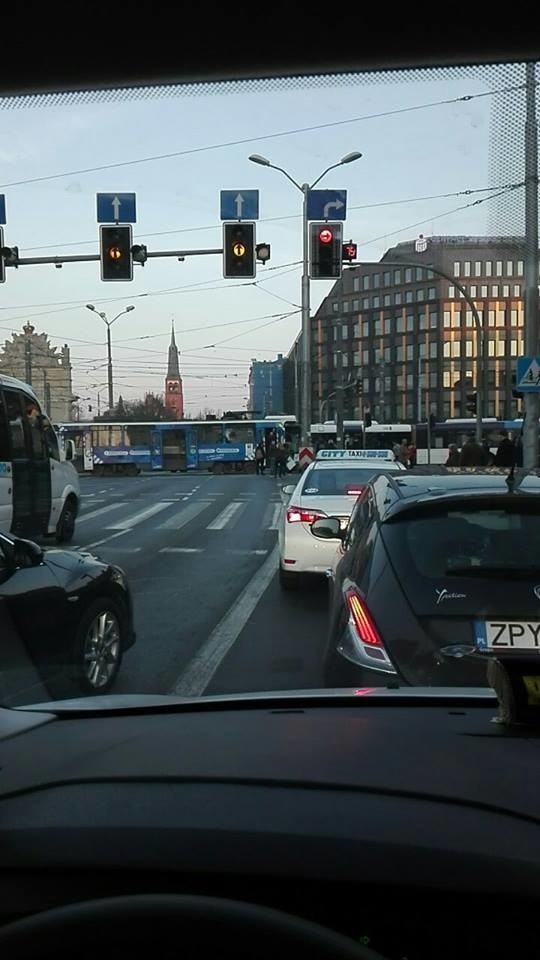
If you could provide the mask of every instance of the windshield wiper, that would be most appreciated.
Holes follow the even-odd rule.
[[[506,565],[463,565],[454,567],[450,567],[445,570],[446,576],[471,576],[491,578],[515,576],[526,579],[527,577],[540,576],[540,567],[536,565],[524,566],[514,566],[510,564]]]

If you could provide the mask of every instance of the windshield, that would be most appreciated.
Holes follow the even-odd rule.
[[[515,576],[531,596],[526,618],[540,621],[534,589],[540,590],[540,527],[537,511],[498,506],[509,470],[538,465],[538,423],[522,415],[540,381],[537,359],[526,361],[527,323],[535,323],[539,253],[524,184],[537,182],[530,122],[538,84],[534,65],[505,63],[91,91],[0,98],[3,137],[0,152],[0,520],[0,702],[11,705],[111,694],[184,696],[385,686],[390,676],[401,683],[437,682],[437,672],[414,673],[434,635],[411,579],[455,593],[468,593],[463,633],[473,643],[474,590],[455,586],[462,576],[476,583],[491,617],[520,614],[507,597]],[[411,496],[425,495],[427,466],[448,463],[476,490],[480,468],[498,467],[489,489],[490,507],[443,510],[384,527],[380,515],[402,495],[406,477],[421,477]],[[408,653],[394,654],[397,610],[411,611]],[[452,673],[453,686],[477,684],[464,661]],[[366,641],[350,633],[356,622],[375,626]],[[36,397],[35,417],[24,404]]]

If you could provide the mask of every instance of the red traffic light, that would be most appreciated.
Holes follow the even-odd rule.
[[[319,240],[321,243],[328,244],[332,242],[333,238],[333,231],[327,228],[322,228],[319,233]]]
[[[342,249],[342,260],[352,261],[357,259],[357,243],[350,242],[343,244]]]

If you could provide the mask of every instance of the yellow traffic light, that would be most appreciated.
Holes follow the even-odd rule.
[[[246,252],[246,248],[243,243],[238,242],[233,245],[233,252],[235,256],[239,257],[243,257]]]

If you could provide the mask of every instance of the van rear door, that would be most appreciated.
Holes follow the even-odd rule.
[[[7,532],[11,529],[12,517],[12,492],[13,484],[11,455],[5,407],[0,393],[0,531]]]
[[[51,509],[51,483],[49,463],[44,444],[42,431],[38,426],[38,422],[28,415],[25,404],[29,399],[15,389],[4,388],[3,392],[6,411],[12,462],[12,510],[11,531],[21,536],[34,536],[47,533]],[[37,404],[32,400],[38,412]]]

